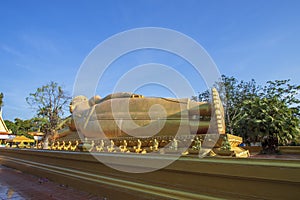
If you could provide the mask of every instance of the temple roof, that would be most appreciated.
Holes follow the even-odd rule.
[[[2,117],[2,111],[0,108],[0,134],[4,134],[2,133],[6,134],[10,134],[8,129]]]

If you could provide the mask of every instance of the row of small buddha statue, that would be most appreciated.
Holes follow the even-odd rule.
[[[60,143],[60,141],[53,142],[51,145],[50,147],[49,145],[49,149],[54,150],[58,150],[73,151],[77,150],[77,148],[79,144],[78,140],[76,140],[75,144],[72,144],[71,140],[70,142],[69,140],[67,146],[65,142],[66,141],[62,141],[62,143]]]
[[[85,151],[108,152],[116,152],[127,153],[131,152],[144,154],[151,152],[157,152],[161,150],[159,149],[163,147],[169,143],[171,144],[167,147],[168,151],[172,151],[176,152],[179,148],[179,139],[174,138],[168,141],[162,140],[160,142],[156,139],[151,140],[150,145],[143,145],[141,140],[139,139],[136,141],[129,140],[117,141],[117,146],[113,140],[107,141],[101,140],[95,144],[94,140],[90,141],[91,142],[86,141],[80,145],[77,139],[75,143],[70,141],[67,142],[63,141],[62,142],[58,141],[52,143],[49,149],[54,150],[74,151],[79,150]],[[201,148],[201,140],[197,137],[194,139],[192,139],[192,145],[191,149],[198,152]],[[132,144],[136,144],[133,147]],[[130,142],[131,146],[128,145]]]

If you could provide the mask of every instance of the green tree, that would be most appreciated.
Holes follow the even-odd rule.
[[[247,100],[243,102],[243,108],[241,111],[246,117],[236,127],[238,132],[245,136],[258,136],[264,138],[262,142],[264,151],[268,153],[272,153],[277,151],[277,145],[286,145],[296,141],[299,137],[300,131],[299,129],[300,125],[300,109],[299,105],[300,101],[297,97],[300,87],[296,85],[289,84],[290,80],[277,80],[275,81],[268,81],[266,86],[262,90],[259,96],[251,100]]]
[[[49,121],[45,118],[37,117],[35,117],[31,119],[32,129],[31,127],[32,131],[45,132],[47,131],[47,123],[48,125],[47,121]]]
[[[257,140],[257,138],[264,138],[263,144],[266,148],[266,152],[274,152],[279,144],[285,145],[298,139],[300,134],[299,128],[300,108],[300,102],[297,96],[300,90],[300,86],[290,84],[290,80],[282,80],[268,81],[264,87],[257,85],[254,79],[248,82],[240,81],[233,77],[227,77],[223,75],[222,80],[215,84],[223,103],[225,111],[225,120],[227,131],[229,133],[241,136],[245,139],[252,138],[253,140]],[[207,90],[199,95],[200,100],[208,97]]]
[[[300,85],[294,85],[290,84],[290,79],[286,80],[282,80],[268,81],[266,86],[263,89],[263,93],[260,95],[266,98],[271,98],[275,97],[277,98],[285,104],[292,110],[293,114],[299,117],[300,117],[300,100],[296,97],[299,95],[300,89]]]
[[[4,120],[5,123],[8,129],[9,130],[13,132],[11,133],[16,133],[17,131],[17,125],[13,122],[9,120]]]
[[[198,98],[200,102],[209,102],[210,100],[211,94],[209,90],[207,90],[205,91],[201,93],[200,92]]]
[[[0,93],[0,111],[3,106],[3,102],[4,94],[2,93]]]
[[[198,101],[198,97],[196,96],[191,96],[191,100],[196,101]]]
[[[221,80],[217,82],[214,86],[218,91],[221,99],[222,100],[225,113],[224,113],[226,128],[226,132],[231,134],[235,134],[235,128],[238,122],[245,117],[240,111],[243,106],[243,101],[257,97],[261,87],[257,85],[254,79],[248,82],[242,81],[239,82],[236,78],[232,77],[228,77],[222,74]],[[207,90],[199,94],[199,101],[210,101],[210,91]]]
[[[240,111],[242,109],[243,105],[243,101],[251,99],[257,97],[259,91],[259,87],[256,83],[254,79],[248,82],[242,81],[239,82],[236,78],[232,77],[227,77],[223,75],[222,78],[222,82],[219,84],[224,87],[222,87],[223,91],[221,89],[221,98],[222,98],[224,102],[225,116],[225,122],[227,125],[227,131],[232,134],[236,133],[235,132],[235,128],[240,121],[245,117]]]
[[[16,130],[15,134],[18,135],[23,135],[28,134],[26,133],[30,130],[31,126],[30,120],[24,120],[17,118],[16,117],[14,121],[16,126]]]
[[[57,129],[57,127],[60,122],[66,108],[69,104],[70,97],[66,93],[61,86],[58,85],[58,83],[51,81],[50,83],[41,87],[37,89],[35,93],[30,93],[29,97],[26,98],[27,103],[36,110],[37,117],[44,119],[47,119],[43,126],[45,131],[45,148],[47,148],[48,140],[49,137],[54,134]]]
[[[15,118],[14,122],[13,122],[9,120],[4,120],[6,125],[7,125],[8,129],[12,131],[12,133],[16,134],[17,135],[24,135],[28,137],[28,132],[38,131],[42,128],[43,123],[42,119],[38,118],[34,118],[25,120],[23,120],[19,118]]]

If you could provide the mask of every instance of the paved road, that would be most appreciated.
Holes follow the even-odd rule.
[[[13,169],[0,165],[0,200],[26,200],[30,199],[31,200],[58,200],[62,199],[67,200],[87,200],[85,199],[93,200],[104,199],[93,195],[89,194],[85,192],[79,191],[50,181],[45,178],[38,177],[28,174],[23,173],[17,170]]]

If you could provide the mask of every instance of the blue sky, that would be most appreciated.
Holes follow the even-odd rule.
[[[0,66],[1,70],[0,91],[4,93],[3,118],[12,120],[17,117],[24,119],[32,117],[34,113],[26,103],[25,98],[38,87],[46,84],[50,81],[55,81],[64,86],[67,91],[71,94],[78,69],[88,53],[101,42],[113,35],[129,29],[144,27],[162,27],[176,30],[189,36],[203,46],[213,59],[222,74],[234,76],[240,80],[249,80],[253,78],[262,85],[266,80],[285,79],[291,78],[293,83],[300,84],[300,12],[300,1],[252,0],[234,0],[203,1],[181,0],[183,1],[167,0],[135,1],[131,0],[115,1],[85,1],[57,0],[41,1],[1,0],[0,5]],[[127,70],[136,65],[153,61],[153,55],[156,55],[154,61],[158,62],[171,61],[167,64],[171,65],[190,79],[194,88],[199,91],[203,89],[203,81],[193,75],[193,70],[182,70],[187,63],[171,56],[152,52],[142,51],[133,56],[116,62],[110,73],[113,78],[109,75],[105,78],[106,82],[99,85],[97,91],[102,96],[107,95],[113,86],[110,80],[117,79],[117,75],[121,76],[124,71],[124,65]],[[169,91],[156,86],[146,86],[137,90],[151,96],[169,96]]]

